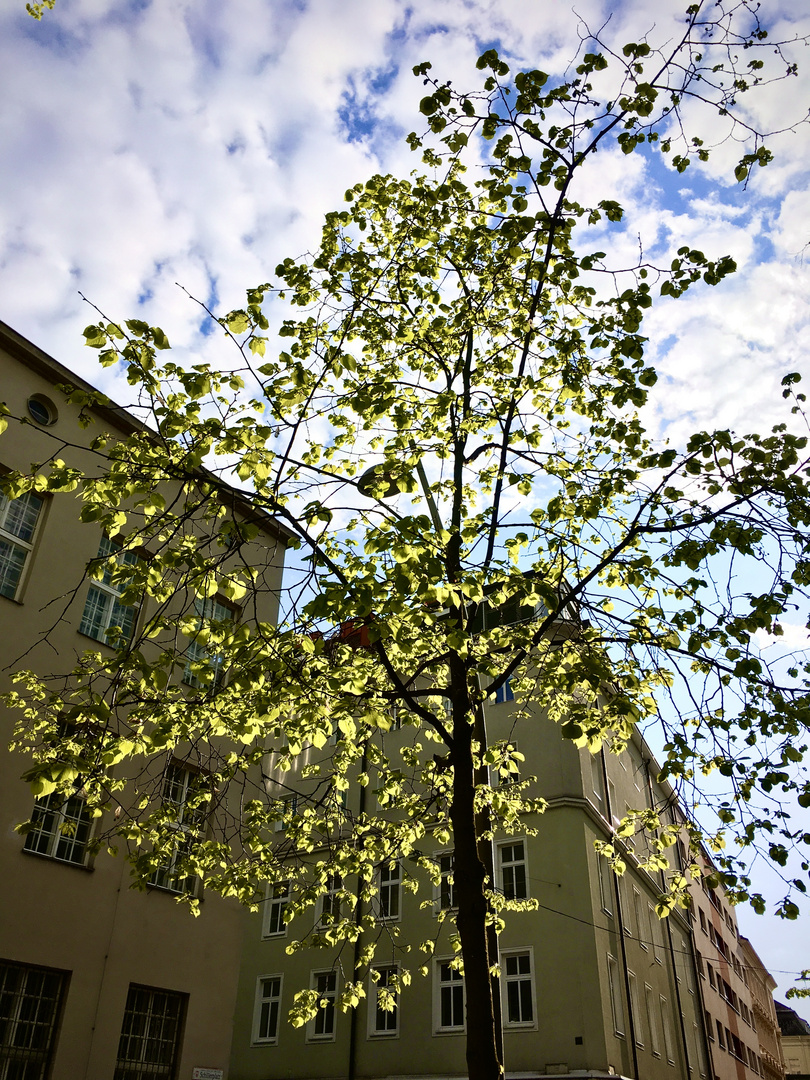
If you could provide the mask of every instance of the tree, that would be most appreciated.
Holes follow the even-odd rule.
[[[156,428],[116,445],[98,436],[108,466],[92,477],[55,459],[2,480],[6,493],[78,491],[85,518],[151,558],[112,566],[130,598],[151,597],[150,617],[114,655],[87,654],[66,685],[19,674],[20,740],[32,748],[35,793],[81,783],[105,816],[107,836],[130,844],[138,880],[147,881],[178,836],[161,807],[126,795],[146,760],[175,748],[207,744],[212,773],[192,798],[201,813],[229,789],[239,793],[220,836],[185,846],[176,865],[214,890],[255,903],[258,883],[292,881],[291,915],[334,893],[357,917],[327,921],[310,943],[336,949],[357,944],[341,1004],[357,1004],[374,951],[368,905],[379,889],[374,869],[408,857],[435,882],[439,870],[419,846],[425,836],[454,847],[459,956],[467,987],[469,1073],[474,1078],[500,1075],[493,983],[493,933],[513,904],[494,892],[486,844],[493,831],[515,832],[526,814],[543,810],[511,743],[486,744],[481,703],[511,680],[519,702],[559,723],[560,738],[621,753],[635,725],[655,719],[665,733],[663,774],[676,784],[713,772],[729,779],[714,822],[690,831],[714,847],[726,890],[760,905],[737,855],[723,855],[724,832],[732,831],[743,854],[763,841],[778,864],[810,836],[761,802],[774,790],[810,806],[810,788],[799,773],[808,718],[808,667],[772,671],[757,654],[755,633],[779,633],[780,617],[806,599],[810,568],[806,441],[782,425],[764,437],[699,431],[681,448],[655,444],[645,431],[642,408],[657,374],[645,362],[641,320],[657,296],[676,299],[694,285],[718,285],[734,262],[683,246],[669,266],[614,267],[588,245],[588,226],[623,219],[617,201],[576,202],[575,184],[599,149],[670,154],[678,172],[711,151],[685,127],[684,103],[698,100],[747,142],[735,173],[739,182],[771,156],[736,100],[768,75],[759,54],[767,35],[749,4],[709,8],[690,6],[682,38],[663,48],[631,42],[617,53],[590,34],[572,78],[558,83],[537,70],[512,73],[494,50],[482,55],[483,90],[465,95],[416,68],[430,89],[420,104],[433,136],[409,136],[430,174],[406,179],[378,175],[346,192],[348,208],[328,215],[317,254],[277,266],[277,282],[248,290],[246,306],[217,320],[238,351],[230,371],[157,362],[169,342],[160,328],[103,318],[84,332],[105,365],[122,361]],[[297,535],[305,568],[282,626],[232,621],[205,608],[204,599],[225,595],[248,610],[258,583],[248,565],[222,570],[256,527],[225,513],[232,482]],[[177,684],[189,656],[181,649],[149,649],[181,572],[203,603],[180,628],[208,651],[195,657],[196,694]],[[684,901],[685,878],[665,857],[678,832],[653,809],[631,815],[655,837],[652,864],[670,874],[658,914]],[[305,812],[295,816],[266,786],[271,770],[310,781]],[[394,723],[393,710],[419,734],[403,761],[388,758],[377,737]],[[340,792],[372,782],[391,814],[346,813]],[[222,557],[195,550],[192,521],[204,518],[220,533]],[[320,1007],[318,991],[300,992],[292,1022],[304,1023]],[[166,505],[158,492],[163,481],[184,484],[183,506]],[[273,328],[282,342],[276,354],[267,333],[284,300],[295,310]],[[738,592],[731,586],[748,562],[756,564],[755,584]],[[801,409],[795,374],[785,374],[784,393]],[[493,789],[488,769],[521,779]],[[305,747],[323,749],[322,759],[300,766]],[[791,891],[780,911],[796,916]]]

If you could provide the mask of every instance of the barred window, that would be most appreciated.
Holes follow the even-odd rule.
[[[61,793],[54,792],[44,798],[37,800],[32,816],[32,827],[25,837],[24,850],[37,853],[54,859],[80,865],[85,862],[86,848],[92,826],[92,819],[84,799],[76,795],[67,798]]]
[[[45,500],[41,496],[28,492],[19,498],[12,500],[0,493],[0,595],[15,599],[26,563],[33,546],[33,541],[37,523]]]
[[[4,961],[0,961],[0,1076],[14,1080],[45,1080],[56,1043],[56,1031],[66,988],[66,977],[62,972]]]
[[[128,993],[113,1080],[174,1080],[179,1057],[181,1033],[187,995],[131,984]]]
[[[127,640],[132,636],[136,610],[133,606],[123,604],[120,599],[126,583],[118,578],[116,571],[117,567],[131,566],[139,562],[136,552],[123,549],[106,536],[102,536],[96,560],[108,560],[103,566],[102,578],[90,585],[79,629],[81,633],[100,641],[114,644],[116,638]],[[114,559],[117,566],[110,565],[109,559]]]

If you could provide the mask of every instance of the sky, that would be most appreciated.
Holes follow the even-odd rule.
[[[344,189],[378,171],[405,174],[418,166],[403,137],[421,124],[417,104],[425,89],[410,69],[424,59],[459,88],[479,85],[475,59],[495,44],[512,64],[563,73],[574,57],[582,27],[603,27],[611,41],[666,40],[675,32],[682,5],[672,0],[575,0],[166,0],[62,0],[38,23],[26,14],[24,0],[3,0],[0,16],[0,318],[125,405],[130,391],[113,370],[102,371],[80,337],[83,327],[99,318],[80,293],[111,319],[140,318],[165,329],[181,361],[217,361],[224,342],[189,295],[222,312],[243,304],[245,288],[270,280],[277,262],[314,249],[324,213],[342,205]],[[754,173],[744,192],[730,174],[739,146],[723,143],[708,163],[675,175],[656,160],[607,152],[586,184],[598,185],[600,197],[619,197],[627,211],[627,227],[611,238],[614,251],[663,257],[680,242],[736,258],[739,272],[716,289],[705,287],[656,306],[643,327],[660,377],[650,405],[650,427],[676,440],[694,430],[730,425],[744,432],[762,430],[784,418],[779,383],[788,371],[808,372],[807,345],[810,316],[810,127],[769,140],[775,163]],[[787,925],[740,913],[740,922],[784,990],[797,967],[810,967],[809,923]],[[799,50],[799,76],[762,93],[747,115],[755,122],[775,129],[806,114],[810,98],[810,49]],[[763,11],[776,36],[810,33],[810,13],[804,0],[764,0]],[[720,130],[707,120],[707,141]]]

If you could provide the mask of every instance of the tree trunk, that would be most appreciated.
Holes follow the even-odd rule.
[[[474,775],[472,753],[473,726],[465,719],[454,723],[452,756],[454,768],[453,795],[451,813],[454,835],[454,870],[455,892],[458,910],[457,925],[461,941],[464,970],[466,1009],[466,1057],[469,1080],[500,1080],[502,1069],[497,1050],[487,927],[487,901],[484,893],[486,870],[479,856],[474,809]],[[464,716],[464,711],[453,708],[456,716]]]

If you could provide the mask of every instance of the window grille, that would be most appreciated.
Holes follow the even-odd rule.
[[[187,995],[131,984],[128,993],[113,1080],[175,1080],[180,1048],[180,1039]]]
[[[5,1080],[45,1080],[56,1043],[56,1031],[66,986],[66,978],[63,972],[0,961],[0,1076]]]

